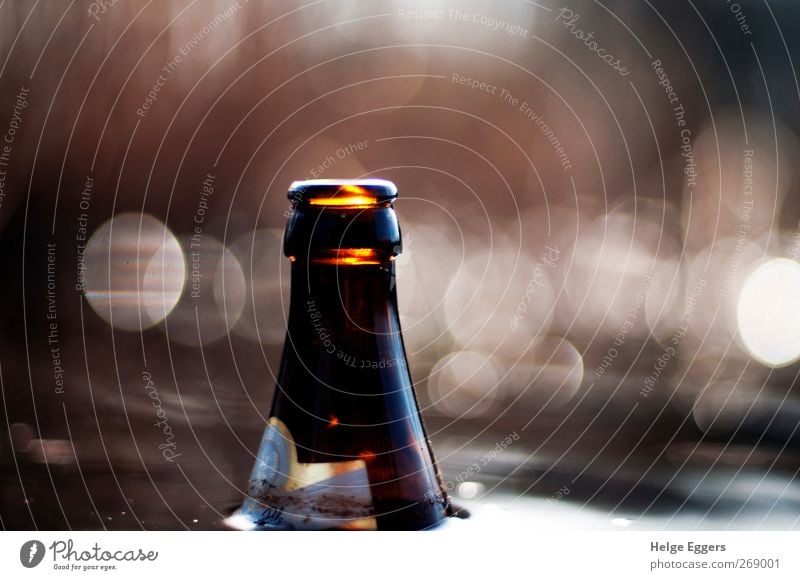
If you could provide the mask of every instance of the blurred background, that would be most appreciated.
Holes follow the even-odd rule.
[[[280,251],[290,182],[302,178],[383,177],[397,183],[405,252],[397,260],[399,302],[409,361],[423,413],[448,488],[457,502],[533,528],[656,529],[797,529],[800,525],[800,390],[800,198],[798,194],[800,5],[787,1],[528,1],[319,0],[306,3],[249,0],[44,2],[0,0],[0,526],[4,529],[218,529],[231,508],[240,504],[271,400],[288,314],[289,264]]]

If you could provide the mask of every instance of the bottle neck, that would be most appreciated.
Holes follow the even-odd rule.
[[[360,343],[370,335],[399,334],[394,263],[390,261],[383,261],[376,264],[346,265],[332,265],[325,263],[310,263],[297,260],[292,263],[291,287],[290,328],[307,328],[309,324],[319,337],[323,329],[335,333],[344,340],[354,340]]]

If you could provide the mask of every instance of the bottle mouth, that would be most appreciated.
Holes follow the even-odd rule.
[[[397,188],[391,181],[380,179],[316,179],[293,182],[288,191],[288,196],[294,206],[302,205],[315,206],[321,208],[362,209],[392,204],[397,197]]]
[[[284,240],[284,252],[292,262],[299,261],[311,264],[345,266],[388,266],[401,251],[401,235],[393,203],[397,196],[397,188],[394,183],[381,179],[319,179],[293,182],[288,192],[293,208],[287,224]]]

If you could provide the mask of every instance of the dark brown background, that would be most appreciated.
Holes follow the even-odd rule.
[[[753,360],[738,338],[726,284],[738,290],[751,266],[768,256],[792,256],[797,225],[798,37],[798,7],[791,3],[739,2],[751,34],[743,32],[726,2],[569,2],[581,28],[630,69],[626,77],[609,67],[556,18],[562,6],[551,2],[309,2],[119,2],[102,13],[91,2],[30,2],[0,2],[0,133],[6,132],[21,87],[30,91],[13,144],[0,213],[0,378],[0,526],[6,529],[214,529],[241,497],[269,404],[282,345],[288,278],[280,243],[289,182],[316,176],[329,157],[335,160],[322,177],[382,176],[398,183],[406,252],[398,263],[400,300],[410,363],[434,446],[450,483],[514,430],[521,439],[469,479],[484,487],[462,488],[461,500],[520,497],[540,507],[566,485],[570,506],[595,508],[603,521],[621,514],[651,526],[797,528],[799,512],[796,363],[774,370]],[[103,320],[82,293],[76,291],[81,190],[94,179],[87,223],[89,235],[116,213],[150,214],[177,236],[191,235],[206,174],[215,175],[202,232],[219,240],[237,260],[229,290],[241,314],[226,325],[211,300],[195,320],[191,307],[142,332],[114,328]],[[685,109],[698,176],[695,186],[687,185],[679,128],[651,63],[660,59]],[[698,279],[708,282],[685,337],[648,397],[641,391],[675,329]],[[56,309],[65,392],[56,393],[48,335],[48,244],[54,244]],[[502,97],[454,82],[454,74],[500,87],[541,115],[571,160],[565,171],[545,131]],[[158,448],[164,439],[141,375],[150,372],[172,430],[179,459],[169,463]],[[607,371],[596,373],[636,302],[636,292],[649,275],[648,297]],[[743,151],[753,149],[754,203],[746,235],[740,236],[744,200]],[[536,287],[518,331],[510,326],[528,287]],[[488,28],[475,13],[518,27],[516,36]],[[150,110],[137,114],[161,73],[164,82]],[[401,10],[442,9],[441,17],[402,18]],[[140,232],[118,229],[135,257]],[[535,269],[547,247],[558,249],[558,261]],[[203,248],[203,264],[214,264],[221,245]],[[178,54],[183,60],[167,75],[162,70]],[[450,15],[456,7],[468,16],[465,22]],[[233,13],[203,32],[226,9]],[[187,345],[199,332],[203,346]]]

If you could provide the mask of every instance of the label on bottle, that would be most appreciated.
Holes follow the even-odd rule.
[[[314,530],[330,528],[373,529],[377,528],[365,461],[357,460],[323,463],[298,463],[296,446],[287,426],[278,417],[271,417],[264,433],[255,466],[250,479],[249,497],[242,508],[242,514],[253,521],[257,527],[271,527]]]

